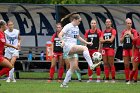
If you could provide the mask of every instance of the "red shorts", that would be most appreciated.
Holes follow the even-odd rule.
[[[135,49],[134,53],[134,57],[133,61],[136,62],[140,62],[140,49]]]
[[[114,56],[115,54],[115,50],[112,48],[103,48],[102,51],[102,56]]]
[[[132,54],[132,49],[123,49],[123,56],[130,56],[131,58]]]
[[[53,58],[58,58],[59,56],[63,56],[63,53],[61,52],[54,52],[53,54]]]
[[[95,52],[97,52],[99,51],[95,49],[91,49],[90,48],[89,53],[92,58],[92,54]]]
[[[3,56],[0,56],[0,63],[3,62],[4,58]]]

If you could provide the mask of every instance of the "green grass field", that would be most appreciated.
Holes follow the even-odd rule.
[[[55,81],[54,81],[51,83],[47,83],[47,81],[45,80],[30,80],[20,79],[15,83],[6,83],[6,82],[1,80],[0,93],[139,93],[140,91],[140,87],[139,83],[137,84],[126,85],[124,82],[121,82],[119,81],[114,84],[110,83],[105,83],[103,82],[99,83],[91,82],[93,83],[79,82],[73,81],[69,83],[69,87],[67,88],[60,88],[60,83],[59,83]]]
[[[6,83],[5,81],[1,79],[0,82],[1,86],[0,87],[0,93],[140,93],[140,83],[128,85],[125,84],[124,80],[116,80],[116,82],[115,84],[109,83],[104,83],[103,81],[100,83],[96,83],[95,81],[90,83],[86,83],[86,80],[82,81],[84,82],[80,82],[73,80],[68,85],[70,86],[67,88],[60,88],[60,83],[56,82],[56,80],[50,83],[47,83],[47,81],[48,73],[30,72],[21,72],[20,74],[20,78],[25,78],[23,79],[18,79],[16,83],[10,82],[11,83]],[[124,77],[124,75],[122,74],[117,74],[116,78],[119,79],[123,79]],[[81,77],[87,80],[87,75],[85,75]],[[74,76],[73,74],[73,78],[76,78],[75,74]],[[33,79],[26,79],[28,78],[35,78]],[[101,77],[103,78],[103,74]],[[55,76],[56,78],[56,73]],[[95,75],[94,76],[95,78]]]

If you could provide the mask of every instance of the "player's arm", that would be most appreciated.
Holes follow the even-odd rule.
[[[106,43],[104,42],[108,41],[103,38],[104,37],[104,33],[102,32],[101,32],[100,42],[102,43]]]
[[[121,45],[123,43],[126,33],[122,32],[121,34],[120,41]]]
[[[21,40],[20,33],[19,31],[18,38],[18,47],[20,50],[21,44]]]
[[[111,44],[113,42],[116,36],[116,30],[114,30],[116,29],[112,30],[112,35],[110,39],[107,39],[107,42],[108,40]]]
[[[62,29],[61,31],[58,35],[59,38],[61,43],[61,47],[65,46],[64,45],[64,41],[63,38],[64,32]]]
[[[81,41],[81,42],[85,44],[92,45],[93,43],[92,42],[88,42],[85,40],[79,35],[77,35],[77,39]]]
[[[5,46],[14,48],[18,50],[19,48],[7,43],[5,43]]]

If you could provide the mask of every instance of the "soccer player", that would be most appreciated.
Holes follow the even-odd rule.
[[[102,44],[102,53],[104,65],[104,71],[106,79],[105,82],[108,82],[109,80],[109,75],[111,69],[111,71],[112,81],[110,82],[115,83],[115,71],[114,60],[115,50],[114,52],[115,43],[116,31],[113,27],[112,29],[112,25],[111,27],[112,23],[110,19],[106,19],[105,25],[106,23],[106,28],[102,33],[100,41]]]
[[[88,42],[92,42],[93,43],[92,47],[91,45],[87,45],[87,46],[89,50],[90,55],[92,58],[92,54],[95,52],[101,52],[101,47],[100,49],[101,44],[100,44],[101,30],[96,27],[96,23],[97,24],[95,20],[93,19],[92,18],[90,25],[91,25],[91,29],[86,30],[85,35],[85,37]],[[96,70],[97,80],[96,82],[100,82],[100,74],[101,70],[99,65],[97,68],[96,66]],[[92,76],[93,72],[90,68],[89,66],[88,68],[88,72],[89,80],[86,82],[88,83],[92,81]]]
[[[14,30],[14,25],[13,20],[12,22],[11,20],[7,22],[8,29],[3,33],[5,33],[6,43],[10,44],[14,46],[18,46],[16,47],[20,48],[20,44],[21,40],[20,38],[20,34],[19,30],[15,29]],[[4,57],[8,59],[11,63],[14,67],[14,65],[15,63],[17,58],[19,57],[19,50],[17,50],[13,48],[9,47],[6,47],[5,49],[5,53]],[[6,81],[7,82],[11,82],[9,81],[11,80],[9,76]],[[13,78],[12,82],[16,82],[15,78],[13,76]],[[7,68],[2,68],[5,69]]]
[[[131,61],[132,51],[132,42],[135,38],[136,36],[137,38],[137,31],[134,29],[132,29],[132,20],[129,18],[127,18],[125,22],[126,22],[126,29],[123,30],[121,34],[120,41],[121,44],[122,42],[123,46],[123,55],[124,65],[124,69],[126,84],[129,80],[130,70],[130,65],[129,61]],[[138,70],[136,71],[135,80],[137,77]]]
[[[92,42],[88,42],[84,40],[84,39],[80,37],[79,33],[79,29],[78,25],[79,25],[82,19],[81,18],[79,14],[73,13],[71,14],[69,14],[65,17],[70,17],[70,23],[66,24],[59,34],[58,37],[59,37],[61,42],[61,46],[63,47],[63,51],[65,55],[69,56],[70,67],[66,74],[65,78],[63,82],[60,86],[61,87],[68,87],[67,83],[68,83],[71,78],[72,74],[75,70],[76,63],[74,62],[76,62],[76,58],[75,58],[74,54],[79,53],[83,53],[84,58],[85,58],[88,63],[90,67],[90,69],[94,70],[95,68],[96,67],[102,63],[100,61],[98,64],[94,64],[94,66],[91,58],[87,47],[82,45],[77,45],[77,39],[78,39],[85,44],[90,45],[92,45]]]
[[[7,28],[6,22],[4,20],[0,20],[0,66],[7,67],[10,69],[9,74],[9,79],[12,80],[14,79],[14,67],[10,62],[10,61],[3,57],[4,46],[10,47],[14,48],[18,50],[19,48],[16,46],[10,45],[12,44],[7,44],[5,39],[5,35],[4,32]]]
[[[61,82],[64,71],[64,65],[63,54],[63,50],[60,44],[60,39],[59,41],[58,35],[62,29],[62,24],[61,23],[57,23],[56,26],[56,33],[53,34],[51,41],[53,44],[53,57],[51,63],[50,73],[50,77],[48,81],[49,82],[51,82],[53,78],[55,72],[55,68],[57,60],[58,60],[59,64],[58,77],[58,82]]]
[[[133,41],[132,54],[132,62],[133,68],[130,74],[129,81],[125,84],[130,84],[133,78],[134,78],[134,82],[135,83],[137,83],[137,79],[135,79],[134,77],[135,73],[137,76],[138,72],[138,66],[140,62],[140,32],[138,37],[139,38],[137,38],[134,40]]]

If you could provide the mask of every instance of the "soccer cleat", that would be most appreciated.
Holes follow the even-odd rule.
[[[105,80],[104,83],[108,83],[109,81],[110,80]]]
[[[63,88],[68,88],[68,85],[67,84],[63,85],[65,84],[61,84],[60,87]]]
[[[112,80],[111,83],[115,83],[115,80]]]
[[[10,77],[8,77],[6,81],[8,84],[11,80]]]
[[[97,79],[96,82],[99,83],[101,82],[100,79]]]
[[[11,81],[15,83],[16,82],[15,78]]]
[[[88,83],[92,82],[93,81],[89,79],[87,82]]]
[[[99,62],[91,66],[90,67],[91,70],[93,70],[98,66],[102,64],[102,61]]]
[[[131,84],[131,82],[129,81],[127,82],[125,83],[127,84]]]

